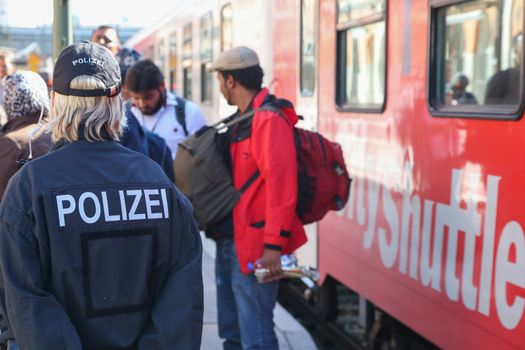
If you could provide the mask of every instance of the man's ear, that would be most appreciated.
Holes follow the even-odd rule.
[[[232,75],[227,75],[225,83],[226,87],[230,89],[234,88],[236,86],[236,82]]]

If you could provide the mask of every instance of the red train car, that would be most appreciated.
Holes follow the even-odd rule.
[[[300,5],[295,1],[277,1],[274,10],[284,9],[277,18],[274,45],[279,65],[275,64],[275,77],[281,86],[293,87],[294,91],[280,90],[300,105],[309,95],[317,106],[319,130],[343,145],[348,168],[354,180],[349,203],[342,212],[330,214],[318,224],[318,265],[324,282],[334,280],[355,292],[376,310],[380,310],[440,347],[453,349],[490,348],[497,349],[525,347],[525,243],[522,196],[525,191],[523,137],[525,126],[521,119],[523,108],[523,0],[477,1],[326,0],[312,1],[303,0]],[[373,322],[366,321],[366,306],[353,322],[370,335]],[[315,9],[312,23],[316,23],[312,55],[307,21],[311,8]],[[299,39],[295,45],[282,44],[281,27]],[[311,59],[315,62],[313,84],[308,79]],[[283,62],[294,62],[296,67],[282,67]],[[310,83],[314,91],[303,88]]]

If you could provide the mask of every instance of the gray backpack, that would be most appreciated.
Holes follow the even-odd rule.
[[[222,155],[216,147],[216,137],[219,132],[253,116],[256,111],[252,111],[232,120],[226,118],[210,126],[205,126],[179,143],[174,164],[175,183],[179,190],[189,199],[193,206],[193,215],[200,229],[203,230],[222,219],[232,212],[242,193],[252,182],[248,182],[240,190],[233,187],[231,174],[224,163]]]

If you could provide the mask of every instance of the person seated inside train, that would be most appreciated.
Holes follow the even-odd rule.
[[[478,104],[476,97],[471,93],[466,90],[466,88],[470,82],[466,75],[459,73],[452,79],[449,93],[447,97],[448,104],[456,106],[454,105]]]
[[[522,49],[522,33],[518,33],[514,38],[513,43],[513,50],[515,59],[514,66],[510,68],[496,72],[488,81],[485,96],[485,104],[490,105],[514,105],[519,103],[520,97],[520,76]]]

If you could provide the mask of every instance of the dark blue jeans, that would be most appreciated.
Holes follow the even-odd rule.
[[[224,341],[223,346],[224,350],[271,350],[278,349],[278,341],[274,330],[273,315],[278,289],[278,281],[260,284],[253,275],[241,274],[233,239],[217,241],[216,264],[216,277],[219,335]]]

